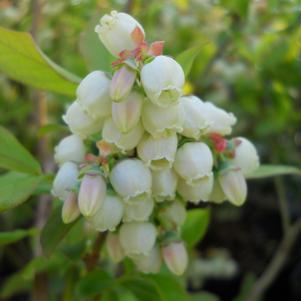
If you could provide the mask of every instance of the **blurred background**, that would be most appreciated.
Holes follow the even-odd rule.
[[[105,69],[110,65],[111,59],[98,40],[94,28],[100,16],[114,9],[129,12],[143,24],[148,41],[165,40],[165,54],[175,56],[188,48],[196,46],[201,48],[185,86],[185,93],[198,95],[202,100],[209,100],[234,113],[239,118],[233,136],[245,136],[254,142],[260,154],[261,162],[301,166],[301,1],[297,0],[150,0],[114,0],[40,0],[40,7],[35,6],[36,1],[24,0],[0,0],[0,26],[19,31],[31,31],[40,47],[52,60],[80,77],[84,77],[90,70]],[[227,204],[213,206],[208,232],[193,255],[187,277],[187,288],[191,291],[208,291],[207,298],[195,300],[228,300],[243,301],[260,276],[267,271],[267,267],[277,252],[276,267],[272,267],[272,271],[262,300],[301,300],[301,236],[291,238],[289,224],[301,217],[301,191],[300,178],[291,176],[279,178],[249,181],[249,195],[246,204],[240,209]],[[42,93],[14,81],[0,73],[0,124],[11,130],[24,145],[44,162],[44,170],[54,169],[51,160],[53,146],[66,134],[61,117],[66,106],[72,99],[58,94]],[[30,291],[37,271],[47,270],[50,276],[53,300],[71,300],[58,297],[64,270],[60,268],[62,261],[51,259],[46,266],[30,263],[35,251],[30,237],[0,249],[0,300],[30,300]],[[17,228],[30,229],[36,224],[37,198],[33,197],[18,209],[0,215],[0,231],[7,231]],[[279,245],[285,246],[277,254]]]

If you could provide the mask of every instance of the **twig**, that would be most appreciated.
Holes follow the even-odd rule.
[[[273,282],[276,277],[283,267],[290,252],[301,231],[301,218],[289,227],[280,244],[273,258],[268,266],[262,275],[258,279],[253,286],[250,292],[248,298],[247,296],[246,301],[257,301],[265,292]]]
[[[100,258],[100,252],[105,241],[106,236],[106,232],[104,233],[99,233],[94,243],[92,251],[90,254],[88,254],[83,258],[88,272],[92,271],[97,265],[98,262]]]

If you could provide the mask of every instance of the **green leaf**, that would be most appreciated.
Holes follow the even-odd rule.
[[[149,279],[137,276],[125,276],[119,279],[119,283],[129,290],[136,296],[138,300],[149,301],[166,301],[160,292],[155,282]]]
[[[219,301],[220,299],[219,297],[211,293],[203,291],[204,292],[195,293],[191,294],[189,300],[192,301]]]
[[[97,34],[94,30],[95,26],[98,22],[102,14],[97,14],[90,21],[85,29],[82,33],[80,39],[80,51],[84,59],[88,66],[91,71],[96,69],[101,70],[105,72],[112,72],[112,68],[111,63],[116,60],[104,46],[101,42]]]
[[[13,208],[21,204],[26,201],[35,190],[37,186],[41,180],[40,176],[25,174],[14,172],[9,172],[4,175],[0,177],[0,212],[2,212]]]
[[[30,34],[25,32],[19,32],[0,27],[0,70],[8,76],[15,80],[42,90],[50,91],[74,97],[77,84],[80,81],[78,77],[66,71],[48,58],[38,47]]]
[[[176,57],[176,61],[181,65],[184,71],[185,77],[187,77],[191,70],[193,63],[200,51],[200,46],[195,46],[197,47],[190,48],[186,50],[180,54]]]
[[[82,299],[95,296],[110,288],[114,285],[115,281],[112,277],[109,276],[106,272],[102,270],[97,269],[91,272],[90,272],[81,279],[77,284],[76,289],[76,293],[79,298]]]
[[[260,165],[260,166],[256,171],[251,174],[247,175],[247,179],[258,179],[262,178],[278,176],[285,175],[297,175],[301,176],[301,169],[293,166],[279,165]]]
[[[41,242],[43,251],[46,256],[50,256],[55,249],[79,219],[78,218],[75,222],[68,224],[64,224],[61,217],[62,206],[58,206],[53,212],[49,218],[47,222],[43,228],[41,234]]]
[[[5,127],[0,126],[0,167],[21,172],[32,174],[41,174],[41,169],[39,163],[35,159],[18,141],[9,131],[4,128]]]
[[[18,241],[28,236],[34,235],[36,233],[36,229],[32,229],[26,230],[21,229],[17,230],[4,232],[0,232],[0,246],[2,246],[10,244]]]
[[[209,224],[210,218],[210,211],[207,207],[206,209],[196,208],[198,209],[194,209],[188,210],[187,217],[185,222],[182,228],[182,237],[185,241],[187,245],[187,246],[192,247],[198,243],[204,236],[206,233]]]

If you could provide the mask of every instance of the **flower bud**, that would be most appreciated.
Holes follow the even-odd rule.
[[[62,211],[62,219],[65,224],[71,223],[76,220],[80,213],[77,202],[77,196],[75,192],[70,191],[68,194],[67,198],[64,201]]]
[[[178,184],[177,190],[178,192],[185,201],[189,201],[193,203],[197,204],[201,201],[207,201],[211,198],[210,197],[213,187],[214,180],[213,178],[213,174],[211,173],[201,178],[196,182],[192,185],[191,185],[187,183],[183,179],[179,179]]]
[[[168,229],[172,229],[181,227],[184,223],[186,218],[186,208],[180,201],[176,200],[174,201],[169,203],[159,211],[159,217],[162,225],[163,225]]]
[[[146,94],[151,101],[155,104],[162,107],[167,107],[178,102],[181,95],[184,84],[185,78],[184,73],[182,68],[175,60],[167,56],[161,55],[154,58],[154,60],[147,64],[142,67],[141,74],[141,81]]]
[[[151,173],[148,168],[144,166],[141,160],[135,159],[125,159],[117,163],[113,168],[110,175],[110,181],[115,191],[127,202],[141,201],[151,194]]]
[[[208,125],[206,120],[204,116],[203,107],[203,103],[198,97],[194,96],[181,97],[180,103],[183,109],[184,115],[184,119],[183,130],[181,133],[183,136],[196,139],[199,139],[204,132]]]
[[[231,169],[233,170],[226,170],[221,172],[219,176],[219,182],[228,200],[233,204],[237,206],[241,206],[245,201],[247,196],[247,186],[246,181],[241,171],[239,170],[235,170]]]
[[[116,126],[111,118],[107,118],[105,121],[102,132],[103,139],[107,142],[111,143],[115,145],[123,152],[125,152],[133,149],[137,146],[143,135],[144,131],[142,126],[140,122],[133,128],[128,132],[126,133],[121,133]]]
[[[155,198],[157,202],[161,202],[165,200],[174,200],[176,194],[176,190],[178,178],[176,174],[173,169],[161,169],[163,170],[153,171],[152,174],[152,194],[154,198]]]
[[[94,119],[86,112],[84,110],[81,106],[78,101],[74,101],[69,107],[66,112],[66,114],[62,117],[65,122],[69,127],[72,133],[76,134],[77,135],[81,138],[85,138],[92,134],[93,134],[101,130],[103,122],[103,120],[101,119]]]
[[[130,256],[138,254],[148,255],[151,251],[155,244],[157,233],[155,226],[151,223],[147,222],[133,222],[129,223],[124,223],[121,227],[119,233],[119,237],[121,245],[127,256]]]
[[[113,76],[110,88],[110,95],[113,101],[118,102],[123,101],[123,98],[127,96],[130,92],[135,82],[136,78],[136,71],[126,65],[123,65],[120,69],[115,72]]]
[[[91,224],[94,229],[101,232],[108,230],[110,231],[114,231],[121,221],[124,211],[124,206],[122,200],[117,196],[106,195],[103,205],[99,208],[95,214],[87,218],[87,219]]]
[[[259,166],[259,159],[256,148],[254,146],[248,139],[241,137],[236,137],[238,138],[234,138],[234,143],[237,144],[235,151],[235,156],[231,162],[234,166],[236,166],[240,168],[244,176],[249,174],[256,170]]]
[[[232,130],[232,126],[236,123],[236,117],[231,113],[229,113],[224,110],[219,108],[212,103],[210,102],[204,102],[203,105],[203,113],[206,119],[208,126],[206,132],[207,133],[217,133],[222,135],[226,135],[231,134]]]
[[[143,107],[142,112],[142,119],[143,125],[146,131],[156,138],[159,137],[163,137],[171,133],[177,132],[181,132],[183,129],[183,113],[182,109],[180,105],[174,105],[170,107],[166,108],[162,108],[152,104],[147,100]]]
[[[68,161],[74,162],[77,163],[81,163],[84,161],[85,151],[85,147],[83,142],[78,136],[74,135],[70,135],[61,140],[57,146],[55,148],[55,153],[54,157],[56,162],[61,165],[62,164]]]
[[[203,177],[211,174],[213,166],[213,157],[211,152],[209,148],[205,143],[199,142],[189,142],[180,147],[177,152],[176,157],[174,164],[174,168],[179,175],[188,183],[186,184],[192,185]]]
[[[161,267],[161,263],[162,263],[160,251],[158,247],[159,246],[154,246],[148,255],[144,255],[142,254],[131,256],[131,258],[134,262],[138,270],[146,274],[152,273],[154,274],[159,273]]]
[[[227,198],[225,195],[217,178],[215,178],[214,181],[213,188],[211,194],[209,198],[209,201],[214,202],[212,203],[220,204],[224,202]]]
[[[118,234],[117,234],[110,232],[109,232],[106,239],[106,246],[108,254],[111,259],[114,263],[118,263],[123,259],[125,255],[120,243]]]
[[[164,261],[170,271],[175,274],[179,276],[183,274],[188,264],[188,256],[187,251],[183,243],[184,242],[174,242],[162,248],[162,253]]]
[[[79,201],[79,208],[82,214],[87,217],[92,216],[96,213],[98,209],[102,207],[105,199],[106,193],[106,183],[102,176],[98,175],[94,175],[86,174],[83,178],[80,187],[78,199]]]
[[[71,162],[65,162],[60,168],[57,173],[53,182],[52,193],[55,197],[57,197],[62,200],[66,200],[68,196],[70,191],[76,187],[77,182],[77,178],[79,174],[79,172],[76,164]]]
[[[131,16],[125,13],[119,13],[113,10],[110,15],[104,15],[100,20],[100,25],[95,26],[95,32],[98,33],[99,37],[101,41],[104,45],[114,56],[118,57],[119,53],[125,50],[134,50],[137,46],[131,35],[135,28],[138,26],[143,34],[144,36],[144,32],[142,26]]]
[[[128,204],[128,202],[125,206],[125,210],[123,218],[124,223],[125,222],[138,221],[147,221],[152,213],[153,212],[154,204],[154,203],[152,199],[153,198],[147,197],[145,199],[132,203]]]
[[[176,134],[172,134],[165,137],[158,138],[154,138],[149,135],[144,135],[144,136],[138,145],[137,148],[138,157],[149,167],[153,170],[158,170],[162,169],[171,168],[174,161],[177,149],[177,144],[178,140]]]
[[[133,92],[123,99],[121,103],[112,102],[112,118],[115,125],[121,133],[127,133],[137,125],[140,119],[143,100],[143,96],[137,92]]]
[[[86,76],[80,83],[76,91],[79,102],[84,109],[91,116],[95,119],[103,118],[111,114],[111,102],[109,94],[110,84],[111,82],[104,72],[100,71],[93,71]]]

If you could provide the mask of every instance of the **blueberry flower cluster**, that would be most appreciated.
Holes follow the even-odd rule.
[[[219,204],[227,200],[234,205],[240,206],[246,201],[247,189],[245,177],[259,166],[259,160],[255,147],[248,139],[240,137],[228,138],[236,121],[235,116],[193,95],[183,96],[183,89],[185,78],[182,67],[172,58],[162,54],[164,42],[160,41],[147,44],[142,26],[130,15],[113,11],[110,15],[103,16],[95,30],[104,46],[117,58],[112,67],[112,75],[99,71],[93,71],[82,80],[76,91],[77,98],[68,108],[63,118],[72,134],[59,142],[55,149],[55,159],[60,167],[53,183],[53,195],[63,201],[62,218],[65,223],[71,223],[81,215],[97,231],[108,231],[106,242],[108,253],[114,262],[119,262],[126,256],[132,259],[139,270],[145,273],[158,273],[163,260],[173,274],[180,275],[184,272],[188,262],[187,251],[181,237],[181,229],[186,217],[186,208],[188,203],[213,202]]]

